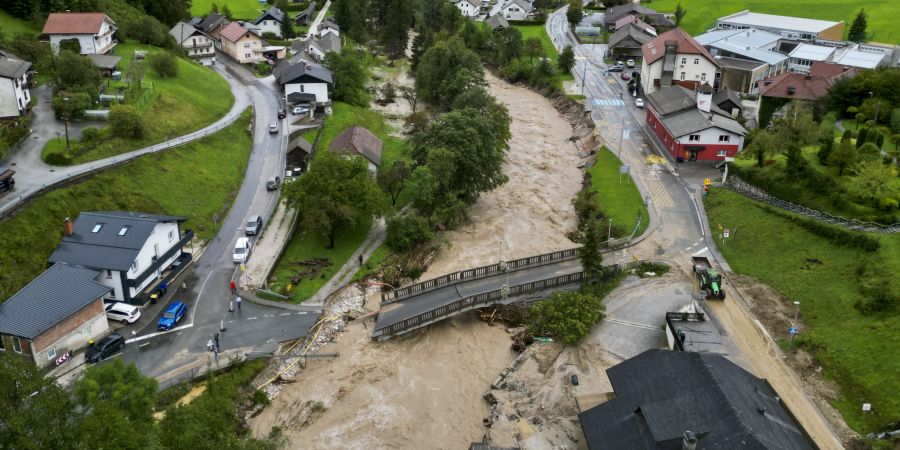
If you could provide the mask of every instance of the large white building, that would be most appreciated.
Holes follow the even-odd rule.
[[[699,44],[706,48],[720,66],[721,72],[720,82],[718,88],[747,93],[753,92],[759,80],[782,73],[787,70],[788,62],[788,56],[777,52],[781,37],[775,34],[755,29],[717,29],[698,36],[694,38]]]
[[[31,99],[28,87],[27,72],[32,64],[0,49],[0,119],[16,118],[26,114]]]
[[[805,40],[812,41],[818,39],[840,41],[843,37],[844,23],[820,20],[749,12],[751,11],[746,10],[718,19],[716,25],[717,29],[745,29],[754,28],[760,30],[767,31],[780,36],[785,39],[796,40]]]
[[[117,43],[115,36],[117,26],[106,14],[99,12],[92,13],[50,13],[44,25],[43,34],[49,38],[53,52],[58,53],[62,42],[77,42],[80,47],[80,54],[105,54],[111,51]]]
[[[683,86],[689,89],[696,89],[700,84],[707,83],[714,84],[717,80],[720,69],[715,59],[706,49],[680,28],[676,28],[661,34],[645,44],[641,48],[643,58],[641,66],[641,87],[645,95],[675,84]]]
[[[331,72],[323,66],[301,60],[292,65],[286,61],[279,64],[274,71],[274,75],[277,82],[283,88],[285,97],[288,104],[296,104],[307,103],[319,110],[324,110],[330,103],[329,91],[333,85],[333,80]]]

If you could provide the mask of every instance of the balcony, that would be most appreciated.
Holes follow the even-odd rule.
[[[98,48],[97,52],[95,53],[100,54],[105,54],[107,53],[114,48],[117,44],[117,40],[113,39],[108,45],[102,48]]]

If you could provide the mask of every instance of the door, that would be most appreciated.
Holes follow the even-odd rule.
[[[699,151],[697,150],[690,150],[689,153],[689,161],[697,161]]]

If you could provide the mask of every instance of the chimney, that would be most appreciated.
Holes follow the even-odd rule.
[[[70,218],[69,219],[68,217],[64,219],[64,236],[72,236],[74,233],[74,225]]]
[[[688,430],[683,433],[683,437],[682,450],[695,450],[697,443],[697,439],[693,432]]]
[[[700,111],[708,113],[710,112],[711,108],[713,89],[708,83],[705,83],[699,87],[696,93],[696,97],[697,107]]]

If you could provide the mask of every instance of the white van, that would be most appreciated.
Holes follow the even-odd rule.
[[[233,256],[233,263],[245,263],[250,255],[251,249],[251,242],[249,238],[245,237],[238,238],[238,239],[234,249]]]

